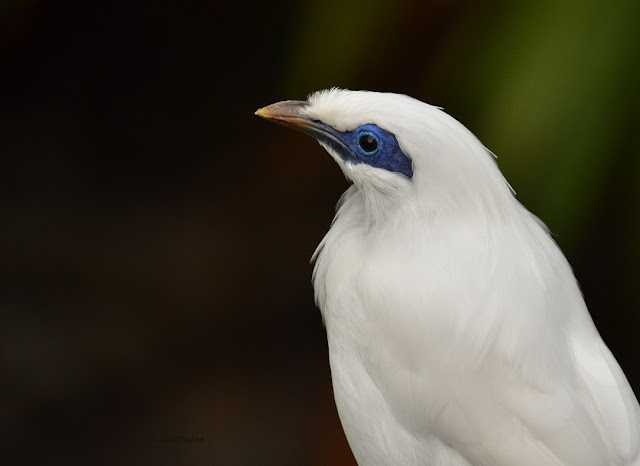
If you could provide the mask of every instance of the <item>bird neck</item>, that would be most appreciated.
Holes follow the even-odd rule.
[[[363,218],[366,228],[370,229],[379,227],[383,225],[395,222],[403,217],[402,212],[410,208],[412,196],[407,191],[413,188],[409,186],[397,185],[393,186],[385,185],[384,187],[372,185],[371,183],[357,183],[356,181],[355,185],[362,197],[364,214]]]
[[[448,191],[440,192],[430,190],[424,193],[416,192],[414,185],[396,186],[392,189],[383,190],[368,183],[355,183],[352,189],[344,194],[356,201],[358,214],[353,217],[359,219],[360,226],[370,233],[387,231],[413,230],[420,224],[424,228],[429,228],[447,221],[462,218],[480,225],[503,221],[511,216],[519,216],[518,203],[509,190],[502,192],[485,192],[481,195],[462,190],[457,192]],[[356,212],[350,208],[351,216]]]

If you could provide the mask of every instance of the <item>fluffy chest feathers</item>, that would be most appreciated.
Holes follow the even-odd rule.
[[[421,212],[398,213],[398,219],[413,216],[409,222],[393,221],[371,226],[367,220],[367,204],[357,187],[352,187],[347,193],[330,231],[318,248],[314,280],[317,300],[329,328],[335,321],[343,328],[350,328],[354,339],[360,342],[383,337],[387,348],[421,346],[425,351],[411,354],[406,360],[416,359],[415,364],[425,364],[432,350],[442,359],[442,348],[465,346],[480,360],[489,352],[496,351],[517,364],[528,358],[540,358],[556,364],[555,358],[541,358],[540,353],[556,351],[549,345],[539,346],[547,340],[560,338],[557,333],[568,324],[570,308],[580,303],[567,303],[566,287],[575,287],[565,260],[553,266],[551,259],[561,256],[541,226],[514,201],[511,207],[519,217],[506,221],[504,217],[486,217],[474,211],[445,214]],[[549,329],[546,321],[553,316],[556,325]],[[532,345],[523,344],[522,337],[531,339]],[[571,296],[580,298],[576,287]]]
[[[632,399],[625,401],[618,384],[625,390],[626,381],[615,378],[616,361],[601,362],[606,366],[607,406],[599,407],[583,372],[574,367],[583,350],[606,360],[611,357],[593,327],[567,262],[536,219],[514,201],[508,220],[461,213],[444,219],[426,214],[409,225],[391,222],[386,226],[369,224],[363,194],[354,186],[348,190],[330,231],[318,248],[313,283],[327,329],[336,402],[352,449],[362,464],[386,464],[381,458],[401,464],[484,464],[579,465],[627,464],[620,455],[615,463],[616,449],[628,454],[637,448],[637,414]],[[615,425],[623,425],[617,438],[605,429]],[[514,431],[527,432],[521,436],[511,436]]]

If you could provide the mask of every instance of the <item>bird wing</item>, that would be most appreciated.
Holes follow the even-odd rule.
[[[597,334],[592,334],[590,339],[578,337],[571,339],[571,345],[576,362],[576,368],[580,379],[584,384],[598,413],[605,431],[609,433],[615,451],[630,461],[635,457],[635,464],[640,464],[640,407],[630,386],[622,370],[607,346]]]
[[[375,336],[376,348],[388,347],[390,351],[380,350],[370,353],[365,366],[399,423],[417,437],[434,435],[466,456],[475,465],[564,465],[599,466],[612,464],[627,465],[638,455],[638,406],[633,394],[617,363],[599,337],[573,344],[576,371],[567,376],[563,375],[540,386],[523,377],[521,372],[503,360],[488,356],[481,366],[460,371],[456,357],[444,358],[443,362],[426,367],[417,366],[411,357],[401,357],[412,351],[394,338],[394,343],[389,345],[390,334]]]
[[[360,302],[367,308],[368,319],[361,352],[366,369],[400,424],[416,437],[435,436],[464,455],[475,465],[630,465],[638,455],[638,404],[622,371],[595,329],[567,263],[550,261],[557,270],[535,270],[519,261],[511,261],[515,269],[502,265],[484,281],[487,265],[469,255],[478,246],[471,242],[468,250],[458,247],[462,267],[456,267],[456,257],[450,258],[449,266],[421,273],[417,270],[425,263],[419,258],[382,256],[359,277]],[[438,251],[453,251],[432,237],[432,264],[444,264],[437,256]],[[554,285],[535,280],[539,275],[551,277]],[[465,238],[449,238],[460,247]],[[465,277],[455,275],[464,268]],[[419,277],[414,283],[406,277]]]

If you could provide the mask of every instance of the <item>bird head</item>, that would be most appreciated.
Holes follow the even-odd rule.
[[[506,196],[511,197],[508,186],[498,169],[489,151],[460,123],[438,108],[404,95],[363,91],[350,91],[335,88],[314,93],[305,101],[282,101],[260,109],[255,114],[264,118],[304,132],[316,138],[338,164],[346,176],[361,190],[368,205],[380,210],[393,211],[399,207],[409,205],[439,210],[491,204],[495,204],[497,198]]]

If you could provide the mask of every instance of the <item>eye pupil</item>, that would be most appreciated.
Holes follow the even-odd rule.
[[[367,153],[371,153],[375,151],[378,147],[378,141],[371,135],[367,134],[360,137],[359,142],[360,147]]]

